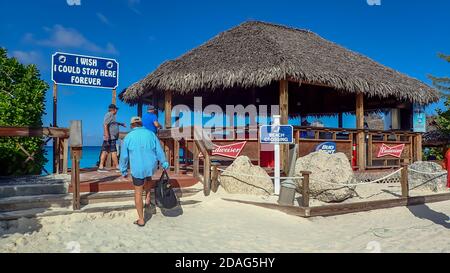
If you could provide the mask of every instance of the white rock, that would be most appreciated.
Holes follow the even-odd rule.
[[[301,176],[301,171],[310,171],[310,196],[323,202],[341,202],[353,197],[356,195],[355,188],[356,187],[340,185],[341,184],[349,184],[356,183],[353,171],[348,159],[345,154],[341,153],[331,154],[321,151],[319,151],[297,159],[295,170],[297,176]],[[300,182],[299,189],[303,188]]]
[[[226,192],[234,194],[264,195],[269,195],[273,193],[274,189],[272,180],[265,170],[259,166],[253,165],[247,156],[240,156],[220,175],[220,185],[224,188]]]
[[[409,166],[409,173],[408,178],[409,186],[410,190],[416,189],[421,190],[427,190],[435,192],[442,192],[447,191],[447,174],[444,173],[445,171],[439,164],[432,162],[415,162]],[[421,171],[421,173],[416,172],[411,170]],[[431,173],[429,174],[423,174],[425,173]],[[437,173],[441,173],[443,174],[435,174]]]

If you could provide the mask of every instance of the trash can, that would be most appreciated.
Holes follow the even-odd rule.
[[[297,183],[292,180],[284,180],[281,184],[280,194],[279,196],[278,203],[281,205],[289,206],[293,206],[294,204],[295,196],[297,185]]]

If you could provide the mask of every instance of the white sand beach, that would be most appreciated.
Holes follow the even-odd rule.
[[[22,219],[3,226],[0,232],[0,252],[184,252],[376,252],[450,252],[450,201],[407,208],[403,207],[323,218],[306,219],[251,205],[241,204],[222,200],[223,197],[232,198],[237,197],[220,192],[206,198],[201,193],[183,200],[195,200],[201,202],[182,206],[182,214],[176,217],[165,217],[159,209],[143,229],[131,224],[137,218],[134,210],[107,213],[77,214],[30,219]]]

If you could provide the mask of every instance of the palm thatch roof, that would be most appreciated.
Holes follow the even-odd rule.
[[[437,121],[436,122],[437,118],[436,116],[431,116],[427,117],[427,131],[423,136],[423,146],[426,147],[437,147],[441,146],[448,145],[450,144],[450,135],[449,135],[441,130],[439,128]]]
[[[434,130],[427,132],[423,135],[423,139],[422,143],[424,147],[437,147],[446,145],[450,144],[450,136],[441,131],[437,130]]]
[[[391,97],[413,103],[426,104],[437,101],[439,97],[438,92],[424,83],[378,63],[368,58],[329,41],[310,31],[293,28],[256,21],[249,21],[222,33],[200,46],[188,52],[175,60],[165,62],[161,66],[141,80],[135,83],[121,92],[120,98],[127,103],[136,104],[142,97],[154,92],[159,93],[165,90],[170,90],[178,95],[191,94],[198,92],[205,93],[232,88],[260,88],[283,79],[288,79],[292,81],[327,86],[343,92],[352,93],[363,92],[368,97],[386,98]]]

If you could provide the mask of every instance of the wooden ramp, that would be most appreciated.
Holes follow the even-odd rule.
[[[102,192],[115,191],[132,190],[134,189],[131,178],[124,179],[121,174],[114,171],[111,171],[104,173],[97,172],[96,167],[91,169],[82,169],[80,176],[80,192]],[[185,171],[181,171],[177,174],[171,171],[169,172],[170,184],[175,188],[186,188],[191,187],[199,183],[198,179],[193,177],[192,173],[189,173]],[[153,177],[151,182],[146,185],[146,187],[154,187],[156,183],[159,179],[163,171],[159,170]],[[70,185],[69,192],[72,192],[72,185]]]

